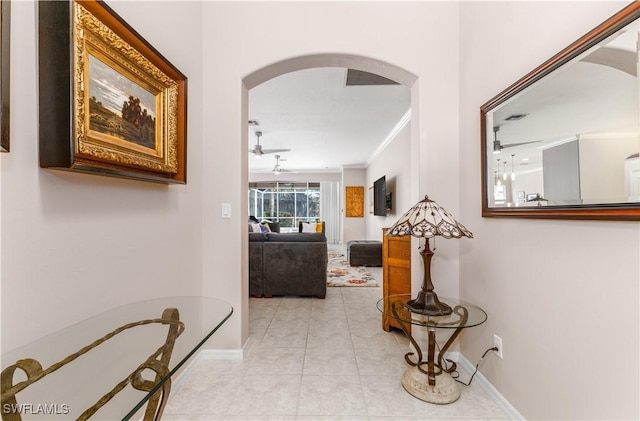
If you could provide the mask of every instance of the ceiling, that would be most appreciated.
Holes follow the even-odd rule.
[[[340,172],[343,167],[365,167],[396,126],[410,110],[410,89],[399,84],[365,85],[360,83],[385,83],[379,77],[377,81],[365,77],[355,82],[360,84],[347,86],[347,68],[313,68],[285,74],[265,82],[249,91],[249,120],[258,122],[257,126],[250,124],[248,150],[253,149],[257,141],[256,131],[262,132],[259,142],[263,149],[291,149],[291,152],[280,152],[280,164],[284,171],[299,172]],[[254,173],[271,173],[276,163],[275,154],[266,154],[260,159],[249,153],[249,172]]]

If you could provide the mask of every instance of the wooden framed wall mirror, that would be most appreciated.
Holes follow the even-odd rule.
[[[486,217],[502,216],[509,217],[640,220],[640,86],[638,80],[640,65],[640,2],[634,2],[506,89],[481,107],[482,199],[482,215]]]

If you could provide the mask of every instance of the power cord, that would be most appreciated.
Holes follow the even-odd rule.
[[[498,352],[498,348],[497,347],[493,347],[488,349],[483,353],[483,354],[481,358],[478,362],[475,367],[475,370],[471,376],[468,383],[465,383],[458,379],[459,375],[459,371],[455,370],[451,373],[452,378],[459,383],[463,384],[465,386],[470,386],[473,379],[476,373],[478,372],[479,366],[490,351],[493,351]]]

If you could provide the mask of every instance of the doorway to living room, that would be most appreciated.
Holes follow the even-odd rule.
[[[339,54],[319,54],[293,58],[269,65],[250,74],[243,79],[243,91],[242,102],[243,116],[247,116],[247,122],[243,121],[242,134],[243,144],[249,145],[249,152],[246,156],[248,169],[245,187],[256,180],[249,172],[256,157],[254,143],[257,147],[259,139],[261,150],[276,149],[277,153],[265,154],[260,157],[263,164],[260,181],[271,180],[288,180],[293,183],[310,182],[308,172],[290,170],[299,166],[293,157],[289,160],[287,154],[300,147],[300,143],[282,143],[275,133],[269,133],[266,127],[260,127],[262,122],[251,115],[251,90],[279,76],[309,69],[328,68],[355,69],[379,76],[395,82],[409,90],[410,103],[411,109],[417,105],[417,77],[405,70],[381,61],[371,59],[367,57]],[[319,165],[316,174],[324,174],[328,183],[334,182],[339,193],[344,188],[340,175],[329,176],[330,170]],[[411,125],[411,150],[419,143],[419,127],[414,118]],[[316,161],[320,161],[320,155],[325,149],[322,143],[318,142],[314,146],[316,153]],[[335,208],[338,221],[342,216],[342,200],[338,199],[340,206]],[[248,316],[243,318],[243,332],[248,332]],[[347,148],[347,144],[343,143],[340,148],[329,151],[335,155],[342,147]],[[243,307],[248,309],[248,297],[243,297]],[[248,254],[244,250],[243,261],[248,263]],[[322,130],[316,126],[307,128],[312,131]],[[248,202],[244,202],[243,209],[249,209]],[[249,200],[246,190],[242,196]],[[417,168],[412,168],[412,174],[417,173]],[[247,251],[247,246],[243,245],[243,249]],[[256,131],[261,134],[256,137]],[[245,276],[245,286],[248,281]],[[333,106],[340,107],[339,103]]]

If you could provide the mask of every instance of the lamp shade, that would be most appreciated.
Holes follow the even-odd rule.
[[[473,238],[473,234],[457,221],[447,211],[434,201],[425,196],[425,198],[417,203],[398,220],[388,231],[389,235],[394,236],[400,236],[411,235],[415,237],[428,238],[440,236],[448,239],[466,237]]]

